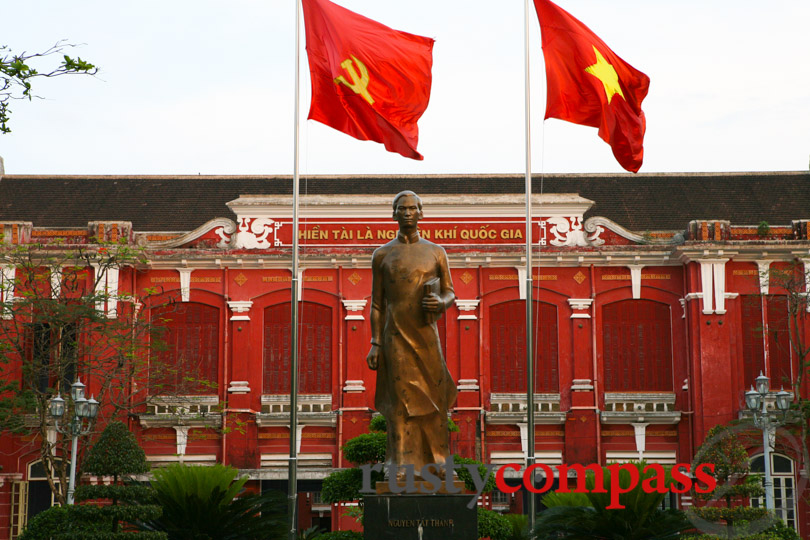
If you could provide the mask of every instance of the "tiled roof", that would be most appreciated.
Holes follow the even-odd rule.
[[[189,231],[216,217],[234,217],[225,204],[243,195],[289,195],[292,191],[291,176],[46,176],[0,175],[0,221],[32,221],[36,227],[84,227],[90,221],[131,221],[136,231]],[[533,193],[576,193],[596,202],[586,217],[598,215],[608,218],[631,230],[682,230],[691,219],[724,219],[736,224],[757,224],[764,220],[773,225],[789,225],[792,219],[810,219],[810,172],[732,173],[699,173],[536,175],[533,179]],[[520,194],[525,192],[523,175],[478,175],[380,176],[302,176],[300,186],[301,194],[393,194],[407,188],[421,194],[459,194],[480,195],[506,193]]]

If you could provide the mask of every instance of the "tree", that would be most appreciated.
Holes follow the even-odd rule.
[[[135,521],[158,518],[162,509],[156,505],[131,503],[137,499],[149,500],[150,488],[132,482],[121,484],[131,475],[149,472],[149,467],[145,455],[132,434],[122,422],[112,422],[105,429],[96,443],[89,452],[83,464],[83,471],[99,476],[113,477],[111,484],[79,486],[75,500],[89,502],[85,504],[51,508],[39,514],[32,519],[22,536],[22,540],[137,540],[166,540],[166,534],[159,532],[136,532],[133,527]],[[108,499],[107,504],[97,504],[103,499]]]
[[[155,470],[151,485],[155,491],[155,499],[164,511],[160,517],[140,524],[142,530],[166,532],[170,540],[243,540],[283,538],[286,531],[286,502],[281,494],[276,492],[248,493],[242,490],[249,477],[237,478],[238,470],[229,466],[219,465],[200,467],[174,464],[167,467]]]
[[[807,262],[794,261],[785,267],[772,266],[761,276],[767,278],[770,285],[775,287],[785,294],[786,299],[789,346],[798,365],[796,376],[792,382],[792,388],[794,399],[791,409],[792,419],[788,427],[795,432],[800,443],[804,474],[810,477],[810,453],[808,425],[810,421],[810,401],[802,396],[801,390],[805,384],[810,367],[810,343],[807,336],[810,331],[810,296],[807,287],[810,282],[810,269]],[[782,381],[773,381],[774,385]]]
[[[97,441],[91,448],[82,465],[83,472],[98,476],[112,476],[112,483],[108,485],[83,485],[77,489],[76,500],[80,502],[107,499],[110,503],[106,505],[87,504],[68,507],[71,519],[85,523],[93,523],[96,529],[94,534],[83,533],[72,538],[86,540],[112,540],[132,538],[136,540],[166,540],[167,534],[158,532],[132,532],[135,522],[159,518],[162,511],[159,506],[146,504],[132,504],[137,500],[148,500],[150,492],[149,488],[131,482],[131,476],[149,472],[150,468],[143,450],[138,444],[134,436],[124,423],[116,421],[108,424]]]
[[[82,74],[95,75],[98,71],[97,67],[79,57],[73,58],[63,53],[68,49],[77,46],[61,40],[41,53],[28,53],[24,51],[18,54],[12,53],[6,45],[0,45],[0,97],[0,133],[5,134],[12,132],[8,125],[11,112],[9,106],[13,100],[26,99],[30,100],[37,95],[32,93],[32,80],[39,78],[51,78],[71,74]],[[61,63],[47,68],[43,71],[33,67],[34,63],[56,55],[62,55]]]
[[[535,532],[539,538],[555,538],[575,540],[608,540],[663,540],[678,538],[681,532],[692,527],[683,513],[677,510],[662,510],[661,504],[668,491],[644,490],[645,479],[653,482],[658,472],[648,468],[646,462],[636,462],[629,464],[638,468],[639,479],[634,489],[621,493],[618,503],[625,508],[611,508],[611,470],[603,467],[604,493],[593,493],[597,481],[590,471],[585,481],[588,493],[548,493],[541,501],[547,509],[539,514]],[[625,490],[631,483],[630,473],[622,468],[619,472],[619,485]],[[673,481],[668,473],[662,482],[669,487]]]
[[[63,435],[52,438],[54,424],[48,413],[49,401],[56,395],[68,396],[71,383],[81,378],[102,405],[98,418],[89,422],[85,440],[92,436],[95,423],[101,425],[144,404],[148,396],[158,394],[161,388],[151,388],[147,370],[151,349],[159,345],[159,329],[147,316],[145,305],[171,304],[170,299],[158,296],[155,290],[127,293],[119,292],[107,286],[125,269],[133,269],[145,261],[142,251],[123,243],[70,246],[55,244],[10,244],[0,241],[0,433],[21,435],[30,449],[38,449],[51,490],[60,504],[66,504],[71,437]],[[72,401],[67,400],[66,418],[73,418]]]
[[[759,524],[755,527],[760,531],[773,525],[773,519],[765,508],[750,508],[746,503],[747,498],[763,496],[764,492],[759,476],[748,476],[750,470],[749,457],[745,446],[729,426],[719,425],[711,429],[696,455],[695,462],[713,463],[715,467],[712,476],[716,478],[717,486],[711,493],[695,493],[696,498],[705,501],[713,501],[713,504],[693,507],[689,512],[698,529],[731,538],[743,537],[753,521]]]

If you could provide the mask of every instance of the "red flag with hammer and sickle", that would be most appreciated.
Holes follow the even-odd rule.
[[[387,150],[421,161],[424,157],[416,151],[418,140],[417,122],[427,107],[430,95],[433,39],[398,31],[325,0],[303,0],[307,50],[312,84],[312,102],[308,118],[320,122],[360,140],[370,140],[384,144]]]

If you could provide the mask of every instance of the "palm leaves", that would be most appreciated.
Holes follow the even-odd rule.
[[[692,527],[682,511],[661,509],[661,504],[667,493],[649,492],[642,489],[643,481],[654,476],[655,472],[649,470],[645,472],[646,462],[633,463],[638,468],[639,480],[636,488],[619,496],[619,504],[625,508],[611,508],[610,471],[604,468],[604,486],[607,493],[592,493],[596,481],[590,473],[586,483],[589,493],[551,493],[541,500],[547,509],[538,515],[536,531],[539,538],[555,538],[575,540],[666,540],[677,538],[681,532]],[[621,487],[625,488],[630,485],[630,473],[622,467],[619,471]],[[670,477],[665,483],[672,482]]]
[[[156,502],[163,507],[163,515],[158,519],[141,524],[143,529],[167,532],[170,540],[241,540],[278,539],[283,537],[286,506],[283,496],[275,492],[244,494],[243,489],[248,477],[237,478],[238,471],[234,468],[221,465],[203,467],[171,465],[165,468],[155,470],[152,485],[155,491]]]

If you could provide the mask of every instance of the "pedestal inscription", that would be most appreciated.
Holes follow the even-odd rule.
[[[470,494],[451,495],[447,494],[425,495],[406,495],[367,495],[364,499],[364,536],[366,540],[468,540],[477,538],[477,508],[467,508],[470,498]]]

